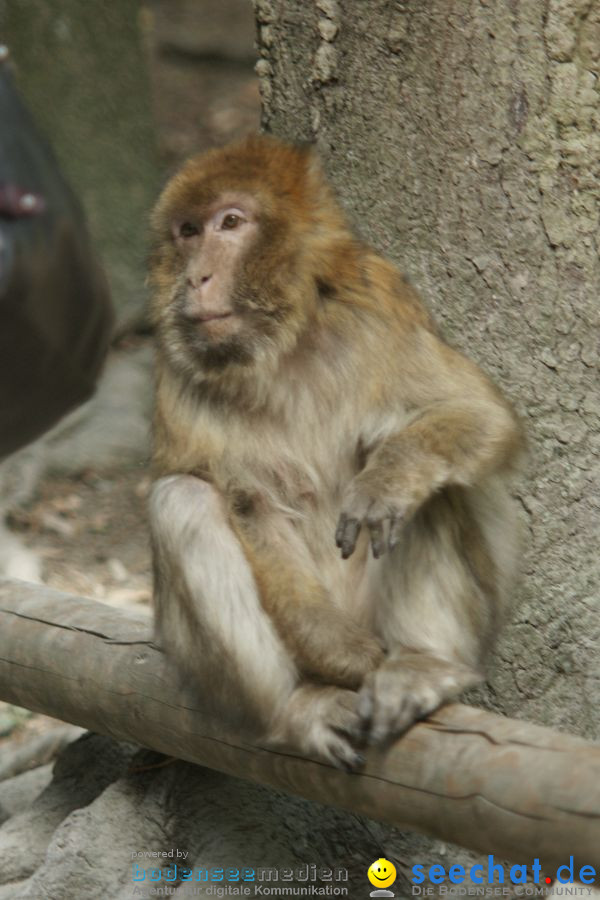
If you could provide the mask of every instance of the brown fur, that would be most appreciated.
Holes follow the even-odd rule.
[[[362,722],[380,740],[397,731],[475,679],[504,608],[514,562],[512,509],[506,494],[506,476],[522,448],[521,431],[510,405],[479,368],[442,342],[417,295],[395,267],[353,236],[312,152],[257,136],[190,160],[165,188],[153,215],[155,248],[152,259],[153,314],[158,340],[154,463],[157,477],[189,473],[210,484],[223,502],[222,540],[235,542],[250,565],[260,602],[300,677],[356,690],[361,686]],[[232,304],[241,327],[231,352],[196,358],[174,319],[187,264],[173,235],[173,221],[205,221],[210,210],[237,200],[256,212],[257,236],[235,261],[233,294],[218,301]],[[189,652],[183,630],[166,641],[175,657]],[[308,751],[347,762],[343,755],[311,745]],[[170,615],[157,591],[161,622]],[[338,543],[347,559],[341,560],[333,544],[337,524]],[[202,600],[191,599],[200,623]],[[404,653],[411,676],[400,675]],[[294,708],[308,709],[304,695]],[[278,717],[265,709],[265,723]],[[199,663],[198,678],[208,678]],[[346,709],[349,692],[340,694]]]

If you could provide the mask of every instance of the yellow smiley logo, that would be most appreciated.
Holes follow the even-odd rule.
[[[381,888],[385,888],[391,885],[396,880],[396,870],[394,865],[388,859],[380,858],[372,863],[368,870],[368,878],[372,885]]]

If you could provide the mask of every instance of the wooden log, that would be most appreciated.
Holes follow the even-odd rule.
[[[0,580],[0,699],[202,765],[459,844],[530,866],[536,857],[544,867],[555,867],[575,858],[575,869],[588,864],[600,871],[600,748],[576,737],[459,704],[449,705],[415,726],[387,751],[370,750],[363,771],[348,775],[322,763],[254,746],[203,714],[201,698],[182,688],[160,650],[153,645],[149,618],[24,582]]]

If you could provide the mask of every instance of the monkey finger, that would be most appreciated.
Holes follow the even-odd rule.
[[[341,513],[338,522],[335,537],[336,546],[341,549],[344,534],[344,530],[346,526],[347,518],[346,513]]]
[[[349,558],[355,550],[356,544],[361,527],[359,520],[355,518],[350,518],[342,514],[340,521],[340,525],[338,529],[339,535],[339,541],[338,546],[341,548],[343,560]]]
[[[400,542],[404,523],[403,517],[398,514],[393,514],[390,520],[390,526],[388,540],[388,547],[391,552]]]
[[[367,524],[370,534],[370,538],[373,555],[375,559],[380,558],[386,550],[386,543],[384,537],[384,524],[382,519],[367,519]]]
[[[353,691],[336,691],[336,705],[331,709],[327,745],[327,751],[334,764],[348,772],[352,772],[364,764],[364,758],[354,745],[361,735],[361,725],[357,707],[357,694]]]

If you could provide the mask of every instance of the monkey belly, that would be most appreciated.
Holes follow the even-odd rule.
[[[314,517],[307,523],[302,521],[296,524],[310,553],[321,582],[330,595],[334,603],[371,632],[374,628],[377,600],[380,590],[380,577],[381,567],[378,560],[374,559],[369,549],[369,541],[366,532],[359,535],[356,550],[352,557],[346,560],[342,559],[340,552],[335,543],[335,514]]]

